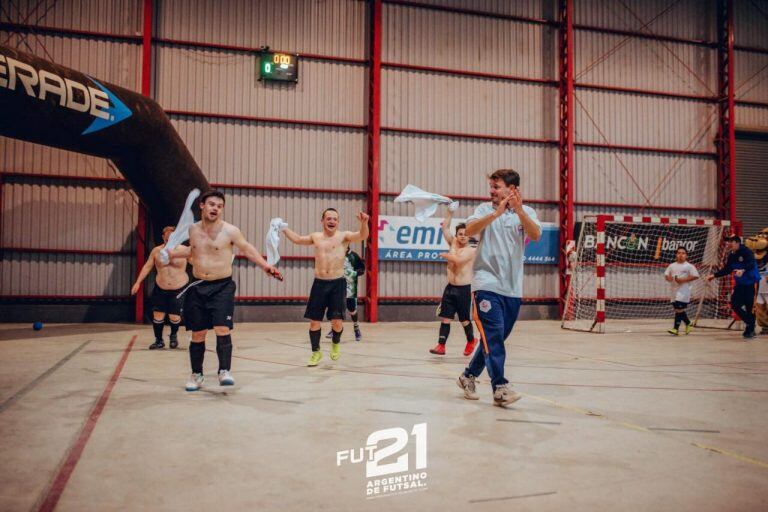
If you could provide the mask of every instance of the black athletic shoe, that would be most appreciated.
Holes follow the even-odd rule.
[[[149,346],[149,350],[165,349],[165,345],[163,341],[158,340]]]
[[[170,349],[176,349],[178,346],[178,342],[177,335],[173,335],[169,336],[169,345]]]
[[[756,337],[757,335],[755,332],[754,328],[747,328],[742,335],[744,339],[751,339]]]

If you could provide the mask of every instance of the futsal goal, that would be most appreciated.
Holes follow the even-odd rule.
[[[727,277],[706,282],[704,277],[723,264],[727,251],[724,239],[731,225],[729,221],[713,219],[597,215],[584,217],[578,232],[575,259],[571,271],[562,324],[562,328],[602,333],[627,330],[627,325],[639,326],[673,318],[674,312],[671,306],[672,287],[664,278],[664,271],[674,260],[678,247],[684,247],[688,254],[688,261],[696,267],[701,277],[693,282],[688,314],[695,326],[726,329],[736,326],[729,302],[733,278]]]

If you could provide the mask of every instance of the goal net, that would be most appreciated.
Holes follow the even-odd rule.
[[[729,302],[733,278],[727,277],[707,282],[703,278],[723,264],[727,250],[723,239],[730,225],[728,221],[705,219],[598,215],[584,218],[579,231],[575,262],[571,271],[562,324],[563,328],[596,332],[627,330],[627,325],[643,326],[657,320],[672,319],[675,313],[671,305],[674,294],[673,285],[665,280],[664,273],[668,265],[675,261],[675,253],[679,247],[684,247],[688,254],[688,261],[696,267],[701,277],[691,283],[691,299],[687,312],[694,325],[701,327],[728,328],[734,324]]]

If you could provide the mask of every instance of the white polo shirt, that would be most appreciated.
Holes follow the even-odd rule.
[[[508,210],[492,222],[482,233],[474,265],[474,277],[472,283],[472,291],[490,291],[504,296],[522,298],[523,294],[525,235],[519,216],[513,210]],[[491,202],[480,204],[472,215],[466,220],[467,224],[493,213],[495,209]],[[541,229],[541,225],[534,210],[524,205],[523,210]]]

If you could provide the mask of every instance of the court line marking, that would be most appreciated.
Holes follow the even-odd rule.
[[[126,347],[102,393],[93,406],[75,442],[71,445],[63,462],[59,467],[51,484],[43,496],[40,506],[36,508],[38,512],[52,512],[56,507],[80,459],[100,416],[104,409],[129,355],[136,341],[137,335],[133,335]]]
[[[696,429],[675,428],[661,427],[648,427],[649,430],[656,431],[682,432],[701,433],[710,433],[719,434],[722,433],[718,430]]]
[[[473,504],[477,503],[494,502],[498,501],[519,499],[533,497],[537,497],[553,495],[558,493],[555,491],[550,491],[552,492],[547,492],[531,494],[514,496],[494,498],[490,498],[469,500],[468,502]]]
[[[3,412],[17,401],[34,389],[40,383],[57,370],[76,355],[93,340],[87,340],[77,347],[47,370],[26,385],[25,386],[3,402],[0,406],[0,413]]]
[[[415,415],[420,415],[423,414],[419,412],[405,411],[390,410],[382,409],[367,409],[367,411],[375,412],[394,413],[400,414]]]
[[[534,424],[555,425],[562,425],[562,422],[547,421],[531,420],[513,419],[503,418],[497,418],[497,421],[503,422],[526,423]]]

